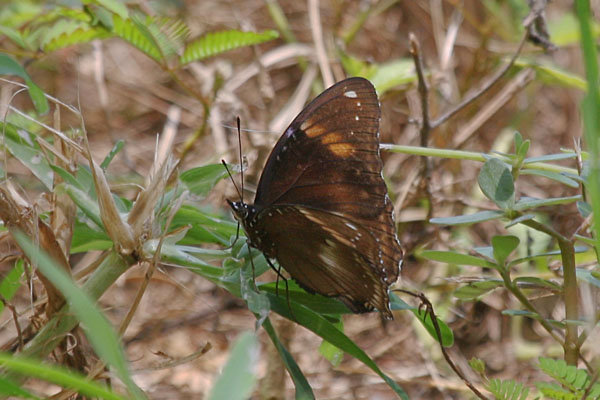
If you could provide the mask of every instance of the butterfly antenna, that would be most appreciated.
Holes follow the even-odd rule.
[[[238,135],[239,160],[240,164],[241,184],[241,196],[240,194],[241,201],[243,204],[244,183],[243,162],[242,152],[241,131],[241,121],[239,116],[237,116],[236,119]]]
[[[232,182],[237,193],[241,200],[241,194],[239,188],[238,188],[226,163],[224,160],[221,160],[222,163],[230,178],[231,182]],[[233,246],[237,241],[239,237],[240,227],[240,223],[241,222],[237,221],[236,235],[230,246],[229,246],[225,249],[229,249],[233,248]]]
[[[222,159],[221,161],[224,167],[227,172],[229,177],[232,182],[237,193],[239,198],[243,201],[243,198],[242,193],[235,182],[232,175],[226,162]]]

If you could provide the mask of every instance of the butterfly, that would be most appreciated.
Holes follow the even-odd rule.
[[[275,259],[301,287],[309,292],[339,299],[353,312],[360,313],[378,309],[386,319],[392,319],[388,289],[398,278],[403,252],[397,237],[392,205],[382,175],[382,161],[379,151],[379,131],[380,109],[375,88],[368,80],[356,77],[341,81],[326,90],[306,106],[284,132],[269,155],[258,184],[254,204],[227,200],[235,216],[247,233],[249,244],[263,253],[268,261]]]

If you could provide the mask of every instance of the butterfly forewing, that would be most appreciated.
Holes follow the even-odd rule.
[[[349,78],[329,88],[309,104],[288,127],[271,152],[259,182],[254,206],[231,202],[235,212],[244,225],[251,243],[270,258],[274,258],[306,290],[341,299],[353,312],[364,312],[376,308],[390,319],[388,288],[398,277],[402,253],[396,234],[391,205],[381,173],[382,163],[379,152],[379,128],[380,108],[375,90],[368,80],[360,78]]]
[[[386,189],[380,175],[382,165],[379,153],[378,129],[380,114],[376,92],[369,82],[361,78],[350,78],[333,86],[310,103],[289,126],[272,151],[259,182],[255,203],[257,207],[278,204],[299,204],[316,207],[320,209],[371,216],[378,211],[373,209],[372,197],[378,197],[378,203],[383,204]]]

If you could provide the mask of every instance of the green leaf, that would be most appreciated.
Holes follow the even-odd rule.
[[[579,76],[567,71],[552,63],[548,62],[540,61],[540,59],[532,59],[520,58],[515,61],[515,66],[522,67],[533,68],[536,72],[536,78],[541,82],[551,85],[557,85],[577,89],[584,91],[587,90],[587,82]]]
[[[44,154],[39,147],[34,141],[34,136],[23,130],[18,129],[17,132],[19,139],[15,141],[12,135],[5,135],[5,142],[6,146],[12,155],[30,170],[48,189],[52,190],[53,186],[53,172]]]
[[[228,174],[225,168],[222,164],[212,164],[191,169],[184,172],[180,175],[180,179],[187,189],[192,193],[198,195],[205,196],[214,186],[218,182],[222,179],[227,177]],[[235,171],[236,167],[229,165],[230,171]]]
[[[191,205],[183,205],[177,212],[170,225],[171,231],[183,226],[189,225],[193,226],[187,233],[181,244],[194,245],[209,243],[215,243],[223,245],[229,245],[231,237],[236,235],[237,227],[237,223],[203,211]]]
[[[491,158],[485,162],[478,176],[478,182],[482,192],[500,208],[504,210],[509,210],[513,208],[515,202],[514,181],[509,167],[501,161],[495,158]]]
[[[25,80],[25,82],[28,87],[29,95],[38,114],[43,115],[47,113],[49,109],[49,106],[43,90],[33,82],[29,75],[21,65],[6,54],[0,52],[0,75],[15,75],[20,77]]]
[[[470,224],[492,220],[497,219],[504,217],[504,212],[495,210],[485,211],[479,212],[472,214],[459,216],[449,217],[432,218],[429,222],[433,224],[448,225],[453,225]]]
[[[475,300],[499,287],[503,287],[505,283],[501,280],[497,279],[490,279],[481,281],[468,283],[468,284],[459,288],[453,293],[454,297],[458,298],[462,300]]]
[[[470,367],[476,372],[482,376],[485,372],[485,362],[479,358],[473,357],[468,362]]]
[[[346,53],[340,52],[340,57],[344,68],[349,76],[359,76],[370,80],[376,88],[380,95],[393,88],[416,81],[416,71],[412,59],[402,58],[383,63],[369,63],[361,60]]]
[[[505,265],[506,260],[509,256],[518,246],[520,242],[519,238],[515,236],[509,235],[506,236],[499,235],[492,237],[492,243],[494,258],[498,263],[500,265]]]
[[[276,283],[274,282],[266,283],[259,286],[260,289],[273,294],[279,293],[279,296],[289,297],[290,301],[300,304],[320,314],[345,314],[350,313],[350,310],[342,303],[338,300],[322,296],[318,294],[311,294],[302,289],[293,281],[288,281],[287,293],[286,290],[285,285],[280,282],[278,291],[276,288]]]
[[[435,251],[429,250],[421,252],[421,256],[427,259],[435,261],[444,262],[451,264],[462,265],[468,265],[477,266],[485,268],[495,268],[496,266],[492,263],[487,260],[477,257],[465,254],[458,253],[453,251]]]
[[[0,365],[6,370],[12,371],[30,377],[35,377],[58,385],[65,388],[73,389],[85,396],[113,400],[124,400],[124,398],[113,392],[105,386],[90,380],[85,376],[76,371],[70,370],[60,366],[54,365],[49,365],[37,360],[14,356],[0,352]],[[0,380],[0,393],[7,389],[4,385],[5,380]],[[13,393],[19,397],[30,398],[37,398],[31,395],[28,396],[21,393]]]
[[[10,380],[6,378],[0,376],[0,397],[5,398],[32,399],[38,400],[40,399],[27,391]]]
[[[142,21],[138,18],[134,20],[130,18],[122,18],[116,15],[113,17],[113,27],[114,33],[134,46],[150,57],[159,62],[163,61],[163,56],[159,47],[155,39]]]
[[[113,245],[112,241],[105,232],[96,227],[95,228],[83,222],[82,223],[79,219],[75,221],[71,246],[71,254],[79,253],[96,250],[109,250]]]
[[[592,209],[591,205],[587,202],[586,202],[582,200],[576,203],[577,207],[577,208],[579,212],[583,218],[586,218],[592,214]]]
[[[416,72],[414,67],[414,63],[412,59],[399,59],[377,65],[372,69],[372,73],[364,77],[370,80],[376,88],[379,95],[381,95],[391,89],[403,85],[416,81]]]
[[[560,386],[554,383],[536,382],[535,384],[539,391],[543,394],[545,398],[551,399],[570,400],[579,400],[581,396],[576,396]]]
[[[515,132],[515,142],[516,154],[519,160],[523,160],[524,161],[530,146],[531,142],[530,140],[525,140],[524,142],[519,132]],[[517,136],[518,134],[518,138],[517,140]]]
[[[124,3],[118,0],[83,0],[83,4],[92,4],[94,3],[100,5],[118,15],[122,18],[128,18],[128,12],[127,8]]]
[[[135,13],[131,19],[138,29],[141,32],[158,47],[162,58],[166,58],[175,55],[183,48],[185,40],[189,34],[189,29],[185,23],[178,19],[168,17],[148,16],[144,17]]]
[[[272,309],[281,315],[303,326],[360,361],[380,376],[394,391],[399,396],[403,399],[408,399],[406,392],[393,380],[388,376],[382,372],[375,362],[359,347],[323,316],[301,306],[295,306],[292,302],[293,310],[293,315],[291,314],[286,300],[276,296],[269,294],[269,299],[271,303]]]
[[[200,38],[193,41],[187,45],[180,59],[180,64],[185,64],[204,59],[235,49],[258,44],[278,38],[279,36],[278,32],[273,30],[267,30],[259,33],[255,32],[245,32],[237,30],[228,30],[230,31],[215,32],[209,33]]]
[[[529,392],[529,388],[525,387],[522,383],[518,383],[515,381],[510,379],[508,380],[502,380],[495,378],[489,381],[485,386],[494,396],[495,399],[508,400],[526,400],[527,396]]]
[[[390,306],[391,310],[411,310],[415,308],[415,307],[408,304],[399,297],[393,292],[391,292],[390,295]]]
[[[484,257],[490,260],[494,260],[494,256],[493,247],[491,246],[485,246],[481,247],[474,247],[473,250],[474,251]]]
[[[125,143],[125,141],[121,139],[119,139],[114,145],[109,153],[104,159],[101,164],[100,167],[102,170],[106,170],[113,159],[123,148]]]
[[[255,385],[257,380],[256,371],[259,355],[259,345],[256,336],[249,332],[242,333],[234,345],[229,358],[220,376],[212,388],[207,398],[209,400],[220,400],[224,399],[233,400],[244,400],[249,398]]]
[[[73,186],[82,191],[84,191],[84,188],[78,180],[70,173],[66,170],[61,167],[54,165],[50,165],[50,168],[65,182]]]
[[[427,313],[426,310],[414,308],[411,310],[421,323],[435,340],[439,342],[440,340],[435,329],[430,313]],[[454,343],[454,338],[452,330],[439,318],[436,318],[440,329],[442,346],[447,347],[451,347]]]
[[[40,45],[43,51],[50,52],[54,51],[77,44],[90,42],[96,39],[107,38],[112,35],[104,29],[90,26],[89,23],[80,21],[61,19],[55,23],[52,27],[43,32]]]
[[[319,350],[320,354],[325,358],[335,367],[339,366],[343,359],[344,352],[340,349],[332,344],[326,341],[322,341],[321,346],[320,344]],[[343,324],[342,320],[334,324],[339,330],[343,332]]]
[[[249,266],[241,271],[240,278],[240,291],[242,299],[246,302],[249,310],[255,314],[256,320],[256,329],[258,330],[268,315],[270,310],[270,304],[267,293],[255,290],[254,285],[254,278],[250,267]]]
[[[520,287],[524,289],[532,288],[545,288],[551,290],[555,292],[562,292],[562,288],[560,285],[548,280],[536,277],[521,276],[523,277],[518,277],[513,281]]]
[[[272,325],[268,318],[263,322],[263,327],[269,336],[276,348],[294,383],[296,389],[295,400],[311,400],[316,399],[310,385],[297,364],[294,359],[278,338]]]
[[[560,250],[551,251],[542,253],[534,254],[524,257],[516,259],[512,261],[508,264],[510,266],[536,259],[541,257],[558,256],[562,254]],[[575,246],[575,253],[583,253],[587,251],[589,247],[583,246]]]
[[[569,159],[573,159],[577,157],[577,154],[573,152],[567,152],[565,153],[560,153],[547,155],[536,157],[532,157],[524,159],[524,164],[529,164],[534,163],[554,161]]]
[[[96,352],[103,361],[114,368],[117,375],[128,388],[131,394],[136,398],[141,399],[145,398],[139,389],[134,383],[129,372],[125,356],[117,335],[106,318],[97,308],[89,295],[76,285],[70,277],[41,249],[37,246],[23,233],[15,232],[14,236],[20,247],[31,261],[65,297],[70,308],[81,322],[87,337]]]
[[[4,275],[4,277],[0,283],[0,293],[2,301],[0,301],[0,316],[5,306],[5,301],[10,301],[21,286],[20,279],[24,271],[24,264],[22,259],[18,259],[15,263],[14,267],[10,271]]]
[[[515,131],[513,135],[513,139],[515,143],[515,153],[519,154],[519,150],[523,144],[523,138],[519,131]]]
[[[0,21],[0,34],[4,35],[10,40],[11,40],[22,49],[30,50],[34,50],[33,46],[29,42],[23,34],[19,30],[11,28],[12,27],[4,26]]]
[[[534,312],[529,311],[525,310],[520,310],[508,309],[502,311],[502,314],[515,317],[527,317],[539,321],[543,319],[547,322],[551,324],[555,327],[559,329],[565,329],[567,324],[565,323],[568,321],[559,321],[547,318],[545,318]],[[570,323],[582,326],[587,323],[584,321],[571,321]]]
[[[100,214],[99,204],[91,198],[85,192],[74,186],[67,184],[57,185],[57,190],[64,190],[83,213],[95,223],[97,227],[105,231],[103,223]]]
[[[568,177],[563,174],[552,171],[539,170],[529,169],[522,169],[520,172],[521,175],[532,175],[545,177],[556,181],[566,185],[570,187],[575,188],[579,187],[579,183],[576,181]]]
[[[539,366],[541,370],[559,382],[573,392],[583,390],[589,386],[591,377],[584,369],[579,369],[575,366],[569,365],[568,366],[564,360],[555,360],[548,358],[542,358],[541,356]]]
[[[513,226],[525,221],[534,219],[535,217],[535,215],[531,214],[525,214],[521,216],[512,220],[506,225],[505,226],[506,229]]]
[[[600,272],[596,271],[592,271],[580,268],[576,268],[576,274],[577,278],[585,281],[592,285],[596,286],[596,287],[600,288]]]
[[[578,201],[582,200],[582,195],[576,195],[575,196],[571,196],[555,198],[543,199],[538,199],[526,197],[521,198],[518,202],[513,208],[518,211],[522,211],[533,208],[545,206],[549,206],[570,204]]]

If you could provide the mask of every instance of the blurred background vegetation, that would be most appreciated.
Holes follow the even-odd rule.
[[[329,399],[476,398],[445,360],[431,325],[418,312],[418,300],[393,298],[394,321],[383,323],[379,314],[352,315],[337,301],[309,295],[290,283],[291,316],[284,296],[275,296],[275,278],[260,255],[253,251],[260,290],[254,291],[248,251],[242,239],[233,244],[237,229],[224,200],[238,197],[219,160],[224,159],[237,172],[239,146],[234,118],[241,116],[245,179],[251,196],[271,146],[302,107],[330,84],[350,76],[365,76],[377,86],[382,110],[381,135],[384,175],[394,204],[398,233],[406,255],[397,287],[427,294],[437,313],[449,355],[464,377],[489,398],[598,398],[598,268],[592,209],[598,196],[594,153],[581,140],[586,128],[591,149],[598,134],[597,59],[595,54],[598,2],[576,1],[470,0],[290,1],[286,0],[206,1],[99,1],[25,1],[0,3],[0,108],[3,121],[0,293],[1,395],[28,398],[75,398],[76,393],[99,398],[325,398]],[[430,129],[423,129],[423,88],[419,89],[416,58],[423,64]]]

